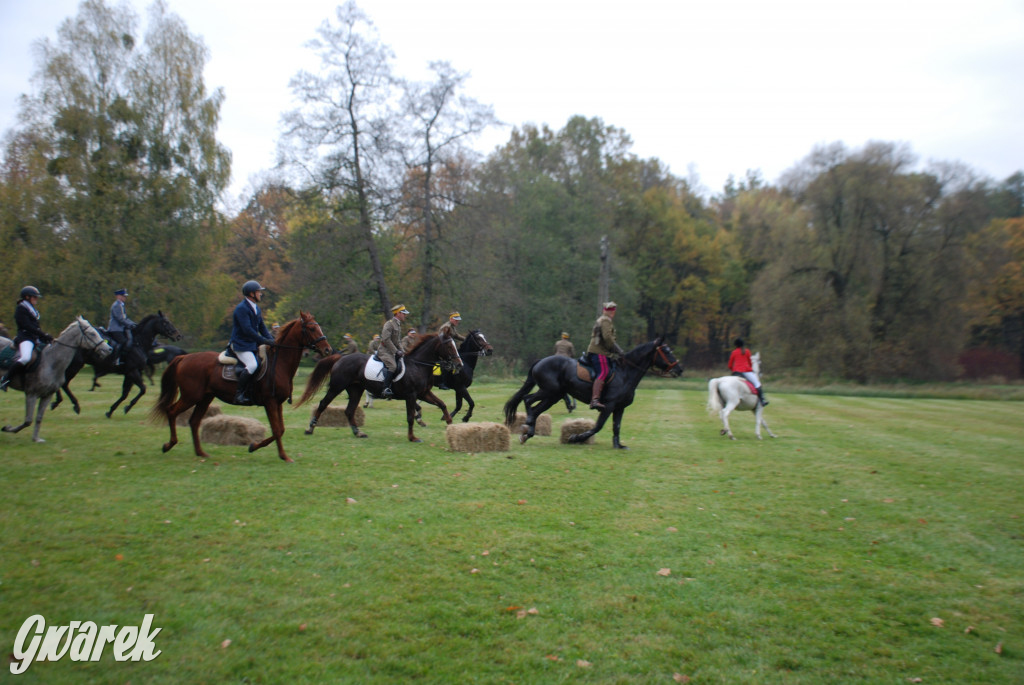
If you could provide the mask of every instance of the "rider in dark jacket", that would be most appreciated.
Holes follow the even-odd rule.
[[[19,347],[19,356],[12,366],[0,381],[0,390],[6,391],[8,385],[16,373],[22,373],[29,362],[35,345],[40,342],[47,343],[52,342],[53,337],[42,330],[39,323],[40,315],[36,305],[41,294],[39,290],[33,286],[25,286],[21,291],[19,300],[15,309],[15,320],[17,327],[17,335],[13,343]]]
[[[256,280],[249,280],[242,287],[243,299],[236,307],[233,314],[233,326],[230,341],[230,347],[244,367],[238,374],[238,386],[236,392],[235,403],[242,405],[252,404],[249,392],[253,375],[257,369],[258,363],[255,354],[261,344],[273,345],[275,341],[265,325],[258,302],[262,299],[264,289]]]

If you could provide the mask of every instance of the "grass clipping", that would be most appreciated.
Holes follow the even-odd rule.
[[[201,425],[200,433],[202,441],[222,445],[246,445],[263,440],[266,435],[266,428],[262,422],[253,418],[221,414],[210,419],[204,419]]]
[[[534,428],[534,436],[550,436],[552,433],[552,420],[549,414],[541,414],[537,419]],[[526,420],[526,413],[517,413],[513,424],[510,428],[511,432],[517,434],[522,433],[522,427]]]
[[[349,427],[350,425],[343,407],[332,407],[328,406],[323,412],[317,422],[317,427]],[[360,427],[365,425],[365,413],[361,407],[357,407],[354,413],[354,426]]]
[[[595,421],[588,419],[578,418],[580,419],[568,419],[562,423],[560,441],[561,444],[568,444],[569,440],[571,436],[580,434],[593,429],[596,425]],[[594,444],[594,436],[590,436],[583,444]]]
[[[504,424],[491,422],[473,422],[469,423],[454,423],[447,426],[446,433],[447,448],[452,451],[471,453],[508,451],[510,443],[510,431]]]

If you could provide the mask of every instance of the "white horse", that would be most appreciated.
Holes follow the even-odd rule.
[[[113,350],[92,325],[79,315],[75,321],[68,325],[54,341],[41,350],[38,364],[30,371],[23,372],[14,378],[9,387],[25,391],[26,413],[24,422],[19,426],[5,425],[2,431],[15,433],[35,422],[33,442],[46,442],[39,436],[40,426],[49,400],[64,381],[66,371],[77,351],[90,352],[95,350],[99,357],[106,357]],[[4,342],[11,343],[5,339],[0,339],[0,348],[5,347]]]
[[[721,435],[728,435],[730,439],[735,439],[729,425],[728,416],[736,408],[753,410],[755,417],[755,427],[757,437],[760,441],[762,424],[771,438],[777,437],[771,430],[763,417],[763,407],[759,401],[757,394],[751,391],[745,380],[739,377],[730,375],[712,379],[709,383],[709,389],[708,410],[719,414],[723,424]],[[759,351],[751,357],[753,371],[760,377],[760,356]]]

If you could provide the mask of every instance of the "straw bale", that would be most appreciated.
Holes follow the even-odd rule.
[[[343,407],[338,407],[328,406],[321,415],[317,423],[317,427],[349,427],[349,423]],[[354,416],[354,422],[356,427],[361,427],[365,425],[365,413],[361,407],[357,407]],[[315,407],[312,412],[315,413]]]
[[[580,434],[592,429],[597,425],[592,419],[577,418],[575,419],[568,419],[562,423],[561,432],[560,443],[564,444],[568,444],[570,436]],[[585,441],[585,444],[594,444],[594,436],[592,436]]]
[[[468,423],[454,423],[447,426],[446,433],[446,441],[450,451],[473,453],[508,451],[510,442],[510,431],[504,424],[491,422],[472,422]]]
[[[266,435],[266,428],[262,422],[253,418],[221,414],[208,420],[204,419],[201,425],[200,432],[201,439],[205,442],[223,445],[246,445],[263,440]]]
[[[221,415],[223,414],[221,407],[217,404],[211,404],[208,408],[203,417],[204,422],[213,417]],[[194,407],[178,415],[176,419],[176,425],[181,426],[187,426],[193,412]]]
[[[542,414],[537,418],[534,428],[534,436],[550,436],[552,433],[552,421],[550,416],[546,414]],[[520,434],[522,427],[526,420],[526,414],[519,411],[516,415],[515,420],[510,430],[513,434]]]

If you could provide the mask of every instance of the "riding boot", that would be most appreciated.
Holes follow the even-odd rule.
[[[242,405],[251,405],[252,401],[249,395],[249,388],[250,387],[252,375],[244,368],[237,373],[237,386],[235,398],[235,404]]]
[[[7,387],[13,379],[16,373],[20,373],[24,368],[24,364],[19,361],[13,364],[4,375],[2,379],[0,379],[0,388],[3,392],[7,392]]]
[[[382,397],[387,400],[392,399],[393,393],[391,386],[392,380],[394,376],[394,373],[385,367],[384,372],[384,387],[382,393]]]
[[[599,378],[593,381],[592,398],[589,407],[592,409],[604,409],[605,405],[600,401],[602,391],[605,384],[605,379]]]
[[[760,402],[762,406],[766,406],[770,403],[765,398],[763,392],[763,387],[757,387],[757,394]]]

